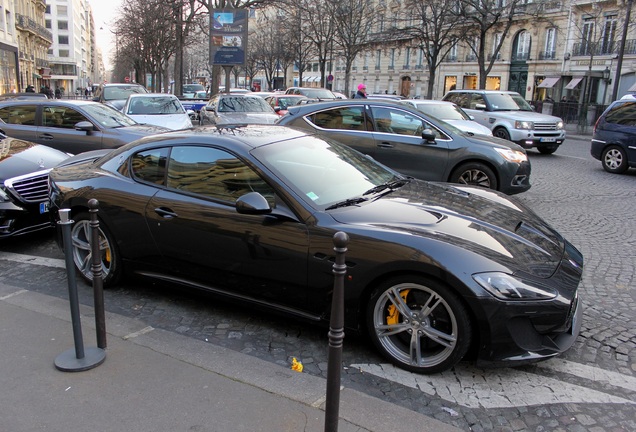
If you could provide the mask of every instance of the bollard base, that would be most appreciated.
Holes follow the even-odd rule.
[[[89,370],[98,366],[104,362],[106,355],[105,350],[96,347],[93,347],[85,349],[85,357],[81,359],[76,358],[76,350],[73,348],[66,351],[56,357],[55,362],[55,366],[58,370],[66,372],[79,372]]]

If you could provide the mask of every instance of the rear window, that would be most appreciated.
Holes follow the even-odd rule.
[[[616,124],[628,126],[636,126],[636,102],[621,102],[617,103],[609,109],[605,117],[605,122]]]

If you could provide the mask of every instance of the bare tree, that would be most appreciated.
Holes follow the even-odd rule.
[[[457,26],[457,30],[461,32],[462,38],[475,54],[479,70],[479,88],[485,88],[487,78],[497,58],[501,48],[519,12],[525,12],[523,0],[460,0],[456,7],[449,11],[457,15],[463,25]],[[500,37],[497,44],[493,48],[491,57],[486,55],[488,40],[487,36],[495,32],[499,33]]]
[[[449,13],[457,4],[457,0],[407,0],[403,11],[409,14],[401,19],[405,25],[400,26],[400,31],[414,41],[423,52],[429,71],[429,78],[427,86],[426,99],[432,99],[437,70],[459,38],[457,34],[457,25],[460,20],[459,14]]]
[[[333,41],[335,46],[329,50],[334,48],[341,54],[344,59],[345,73],[345,94],[349,94],[349,88],[351,71],[354,60],[359,55],[368,47],[369,37],[376,25],[378,14],[369,12],[370,1],[366,0],[326,0],[327,9],[332,18],[334,26],[334,36]]]
[[[293,63],[297,70],[299,83],[303,83],[303,73],[309,69],[310,61],[316,56],[314,46],[308,36],[308,26],[304,18],[304,12],[300,3],[296,0],[291,0],[286,2],[286,21],[284,26],[280,28],[282,38],[284,39],[285,48],[286,52],[290,53]]]

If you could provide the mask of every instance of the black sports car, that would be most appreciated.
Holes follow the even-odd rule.
[[[51,168],[70,156],[66,153],[44,146],[25,141],[7,137],[0,133],[0,239],[5,238],[52,227],[49,211],[48,173]]]
[[[143,138],[99,158],[76,156],[51,172],[51,200],[55,208],[71,208],[74,224],[72,230],[75,263],[86,279],[91,279],[88,200],[98,199],[104,279],[105,286],[115,284],[125,271],[206,290],[244,302],[260,305],[316,322],[328,323],[333,282],[334,234],[343,231],[350,237],[346,255],[345,308],[347,329],[367,331],[379,350],[396,365],[415,372],[432,373],[451,368],[474,347],[478,363],[493,362],[510,365],[552,357],[569,348],[580,331],[582,309],[576,292],[582,273],[583,257],[568,241],[517,200],[489,189],[423,181],[404,176],[343,145],[290,127],[252,125],[182,131]]]

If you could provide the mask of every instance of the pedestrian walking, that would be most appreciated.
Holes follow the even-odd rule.
[[[355,93],[354,99],[363,98],[367,98],[366,87],[366,85],[362,83],[358,85],[357,90],[358,88],[356,95]]]
[[[61,99],[61,91],[59,87],[56,87],[55,92],[55,98],[57,99]]]

